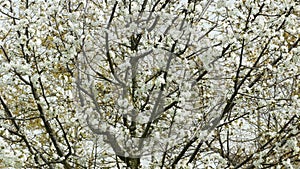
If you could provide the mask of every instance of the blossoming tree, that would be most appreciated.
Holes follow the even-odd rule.
[[[299,128],[300,96],[299,70],[300,6],[299,2],[290,0],[260,1],[234,1],[208,0],[198,1],[124,0],[114,1],[98,0],[12,1],[2,0],[0,6],[0,64],[0,134],[1,138],[0,167],[29,168],[123,168],[248,168],[299,167]]]

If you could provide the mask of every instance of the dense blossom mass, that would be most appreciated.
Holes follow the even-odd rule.
[[[178,1],[162,0],[55,0],[51,1],[45,0],[30,1],[0,0],[0,168],[181,168],[300,168],[300,69],[300,3],[295,0],[232,0],[228,1],[216,0],[182,0]]]

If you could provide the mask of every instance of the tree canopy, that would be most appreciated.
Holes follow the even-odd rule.
[[[300,130],[300,57],[299,41],[300,37],[300,3],[294,0],[263,0],[232,0],[228,1],[216,0],[183,0],[177,1],[163,0],[55,0],[51,1],[45,0],[30,1],[0,0],[0,163],[0,168],[161,168],[296,168],[300,166],[299,146]]]

